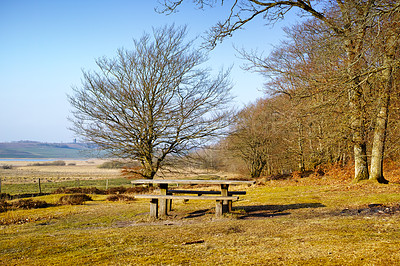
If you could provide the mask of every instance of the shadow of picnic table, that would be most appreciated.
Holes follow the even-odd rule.
[[[238,219],[246,219],[267,218],[288,215],[292,214],[288,211],[292,210],[308,208],[312,209],[313,208],[321,208],[326,206],[320,203],[295,203],[297,204],[274,205],[261,205],[241,206],[233,207],[233,212],[237,215]],[[198,217],[208,214],[212,213],[212,209],[204,209],[198,210],[190,213],[184,218],[186,219]]]
[[[239,213],[238,219],[263,218],[280,216],[286,215],[290,215],[291,213],[287,211],[292,210],[310,208],[321,208],[326,206],[320,203],[294,203],[296,204],[274,205],[262,205],[240,206],[234,207],[232,210]],[[239,215],[242,211],[244,215]]]

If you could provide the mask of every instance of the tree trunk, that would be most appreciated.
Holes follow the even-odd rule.
[[[144,178],[149,179],[153,179],[157,171],[154,167],[151,162],[147,161],[143,162],[142,163],[142,168],[143,166],[142,174]]]
[[[357,181],[365,180],[369,178],[368,164],[367,155],[367,143],[365,137],[365,124],[363,110],[361,106],[361,94],[359,90],[354,90],[352,88],[350,94],[355,94],[350,97],[350,106],[352,114],[351,118],[352,120],[351,125],[353,132],[354,153],[355,169],[354,181],[359,182]]]
[[[388,122],[390,101],[390,95],[392,90],[393,84],[393,63],[395,54],[397,37],[394,35],[392,35],[387,42],[384,58],[384,64],[385,69],[383,70],[382,77],[384,81],[384,87],[383,94],[381,98],[380,107],[376,120],[371,158],[371,174],[369,179],[377,181],[380,183],[388,183],[388,181],[384,178],[383,173],[383,164],[385,143],[387,131],[387,126]]]
[[[367,145],[365,127],[365,112],[363,106],[363,89],[360,83],[360,75],[361,69],[359,56],[362,42],[363,34],[358,34],[355,39],[348,38],[345,42],[347,57],[347,71],[349,80],[351,81],[349,89],[349,106],[351,115],[350,120],[351,118],[350,124],[352,131],[352,136],[354,148],[354,158],[355,164],[354,181],[358,182],[359,181],[368,179],[369,177],[367,154]]]
[[[298,165],[300,173],[305,171],[305,160],[304,156],[303,139],[303,127],[302,123],[299,118],[298,120],[298,134],[299,134],[298,138],[298,142],[299,154],[298,152],[299,158],[298,156],[299,163]]]
[[[250,174],[251,178],[258,178],[260,177],[265,165],[266,165],[266,161],[256,155],[252,160],[250,163]]]
[[[388,181],[384,178],[383,173],[383,167],[384,149],[386,136],[388,116],[388,110],[390,98],[391,96],[387,95],[383,97],[383,102],[377,117],[375,126],[373,144],[371,156],[371,173],[369,179],[378,181],[380,183],[388,183]]]

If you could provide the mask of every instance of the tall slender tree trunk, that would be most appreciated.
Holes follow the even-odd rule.
[[[378,114],[376,119],[376,123],[374,132],[373,145],[371,155],[371,173],[369,179],[378,181],[380,183],[388,183],[388,181],[384,178],[383,173],[383,164],[385,143],[386,137],[388,117],[389,111],[390,95],[384,95],[381,100],[382,100],[381,106]]]
[[[350,93],[351,95],[350,99],[351,117],[351,127],[353,131],[354,158],[355,164],[354,180],[357,181],[365,180],[369,178],[368,164],[367,151],[367,147],[365,127],[365,118],[363,113],[362,102],[361,90],[357,84],[357,89],[351,89]]]
[[[386,43],[383,65],[385,69],[383,71],[382,76],[384,87],[382,95],[380,101],[380,106],[378,114],[376,118],[372,151],[371,156],[371,174],[369,178],[371,180],[375,180],[381,183],[388,183],[383,174],[383,163],[384,155],[385,143],[387,132],[387,128],[389,113],[390,99],[390,95],[392,91],[393,85],[393,69],[396,46],[397,41],[398,37],[394,34],[389,37]]]
[[[365,116],[363,104],[363,99],[362,95],[363,89],[360,83],[360,64],[359,51],[361,48],[362,36],[358,36],[355,41],[350,39],[346,41],[346,46],[348,61],[347,71],[349,75],[349,80],[351,80],[349,90],[349,104],[351,115],[350,117],[351,121],[350,125],[353,133],[352,137],[354,148],[354,158],[355,164],[354,181],[358,181],[365,180],[369,178],[366,135],[365,122]]]
[[[304,140],[303,131],[303,125],[301,120],[299,119],[297,120],[298,134],[298,145],[299,151],[298,156],[298,165],[300,173],[305,171],[305,164],[304,151],[303,144]]]
[[[365,180],[369,178],[368,164],[367,151],[367,147],[365,127],[365,119],[362,104],[362,98],[360,89],[358,84],[357,89],[352,88],[350,91],[350,96],[351,120],[351,125],[353,132],[354,157],[355,165],[355,171],[354,180],[357,181]]]

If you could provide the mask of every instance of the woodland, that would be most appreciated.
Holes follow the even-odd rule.
[[[230,134],[218,147],[225,152],[225,157],[240,158],[253,178],[265,174],[283,174],[288,172],[314,170],[329,165],[344,166],[354,164],[354,181],[370,179],[382,183],[388,182],[383,175],[383,162],[397,160],[399,153],[399,68],[400,2],[394,1],[235,1],[232,5],[223,1],[193,1],[193,5],[204,9],[211,8],[217,4],[224,5],[231,10],[230,15],[223,19],[208,31],[208,44],[211,48],[241,29],[257,17],[263,17],[266,24],[272,24],[279,20],[285,19],[285,14],[294,10],[305,19],[300,23],[286,28],[287,39],[266,56],[256,51],[238,51],[246,62],[246,70],[258,72],[265,77],[265,98],[259,100],[240,111]],[[178,9],[183,1],[166,1],[164,12],[172,12]]]

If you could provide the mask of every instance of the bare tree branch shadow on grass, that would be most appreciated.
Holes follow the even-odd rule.
[[[279,216],[288,215],[292,214],[287,210],[293,210],[307,208],[321,208],[326,206],[320,203],[295,203],[297,204],[277,205],[265,205],[243,206],[238,206],[233,209],[234,211],[239,213],[238,219],[244,219],[265,218]],[[244,212],[244,214],[240,216],[240,212]]]

